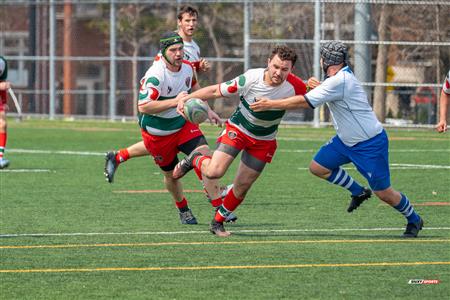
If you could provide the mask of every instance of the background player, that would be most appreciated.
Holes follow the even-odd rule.
[[[440,97],[440,104],[439,121],[437,125],[436,126],[436,130],[439,132],[443,132],[447,131],[447,121],[448,105],[450,104],[449,100],[450,90],[450,70],[449,70],[443,85]]]
[[[7,77],[8,69],[7,62],[4,58],[0,56],[0,169],[8,167],[10,162],[4,156],[7,139],[7,121],[6,117],[7,105],[7,90],[11,87],[10,82],[6,81]]]

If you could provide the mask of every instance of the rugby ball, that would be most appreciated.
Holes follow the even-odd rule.
[[[192,98],[185,102],[184,107],[184,113],[188,121],[195,124],[199,124],[205,121],[208,117],[208,107],[206,103],[202,100],[197,98]]]

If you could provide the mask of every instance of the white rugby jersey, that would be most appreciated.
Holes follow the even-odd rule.
[[[185,59],[191,62],[195,62],[200,61],[200,49],[196,42],[193,40],[191,40],[191,42],[184,41],[184,52],[185,50],[184,59]]]
[[[288,75],[287,80],[280,85],[275,87],[267,85],[264,81],[264,77],[265,69],[260,68],[256,69],[251,69],[232,80],[220,84],[220,92],[225,98],[238,93],[240,97],[240,103],[233,115],[230,117],[229,122],[240,129],[243,132],[254,139],[263,140],[272,140],[276,137],[278,126],[286,110],[272,110],[260,112],[255,112],[250,109],[250,104],[254,103],[256,98],[282,99],[296,95],[304,95],[306,92],[306,86],[300,78],[292,74]]]
[[[192,65],[188,61],[184,60],[180,70],[177,72],[173,72],[167,69],[166,63],[160,58],[157,58],[151,67],[147,71],[145,75],[141,80],[141,87],[139,93],[138,105],[143,105],[151,101],[162,101],[175,98],[181,92],[185,91],[189,93],[192,87],[196,82]],[[186,121],[181,115],[176,112],[176,107],[174,107],[153,115],[139,113],[139,124],[141,128],[154,135],[163,136],[169,135],[178,131],[182,128]]]
[[[317,87],[306,94],[305,98],[311,107],[315,108],[325,103],[327,104],[331,112],[334,126],[338,136],[347,146],[352,146],[360,142],[365,141],[381,133],[383,129],[382,125],[378,120],[370,105],[366,94],[361,84],[356,78],[348,66],[340,69],[337,74],[326,79]]]
[[[450,69],[448,72],[442,88],[442,89],[446,94],[450,94]]]

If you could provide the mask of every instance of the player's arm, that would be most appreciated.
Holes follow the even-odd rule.
[[[270,110],[290,110],[300,108],[314,108],[307,100],[304,96],[300,95],[296,95],[288,98],[271,100],[267,98],[257,98],[255,102],[250,105],[251,109],[256,112]]]
[[[442,90],[441,92],[440,99],[440,103],[439,120],[438,124],[436,126],[436,130],[439,132],[443,132],[447,131],[447,117],[449,101],[449,97],[450,95],[444,92],[446,91]]]

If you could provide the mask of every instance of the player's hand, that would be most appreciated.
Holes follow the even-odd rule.
[[[175,110],[182,116],[186,119],[186,117],[184,113],[184,103],[189,99],[189,95],[186,91],[179,93],[175,99],[173,100],[175,100],[177,104],[176,105],[177,109]]]
[[[273,101],[267,98],[255,98],[255,102],[251,104],[250,105],[250,109],[256,112],[265,111],[271,109],[272,102]]]
[[[447,131],[447,123],[444,119],[443,121],[441,121],[435,126],[437,127],[435,127],[438,132],[442,133]]]
[[[199,71],[204,72],[206,72],[210,70],[211,68],[209,61],[205,60],[207,59],[201,58],[201,60],[199,62]]]
[[[210,108],[209,107],[208,114],[208,118],[212,124],[214,124],[218,126],[218,127],[222,127],[223,123],[219,115]]]
[[[310,89],[314,89],[315,88],[319,85],[320,85],[320,81],[316,78],[314,77],[312,77],[308,79],[307,84],[308,85]]]
[[[1,81],[0,84],[0,90],[7,90],[12,87],[11,86],[11,85],[9,81]]]

